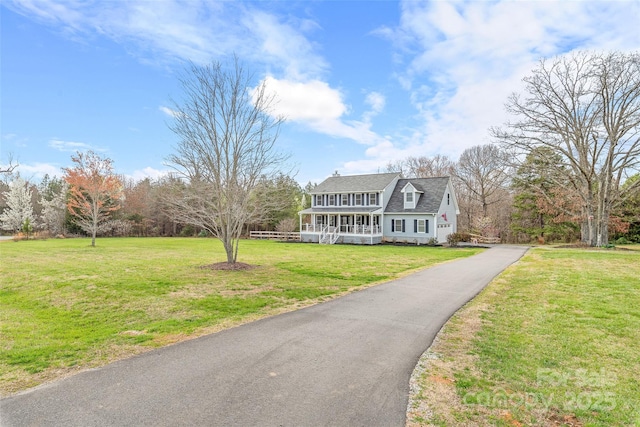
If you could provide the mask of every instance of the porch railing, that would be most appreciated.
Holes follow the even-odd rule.
[[[320,231],[319,242],[321,244],[335,244],[339,238],[340,234],[338,228],[330,226],[326,226]]]
[[[382,232],[380,225],[341,225],[337,227],[318,224],[303,224],[302,232],[313,233],[320,233],[320,237],[326,237],[326,235],[330,233],[349,234],[370,235],[381,234]]]

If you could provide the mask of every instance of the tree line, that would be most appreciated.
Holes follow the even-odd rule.
[[[143,237],[166,236],[199,236],[211,235],[205,229],[181,220],[169,200],[168,196],[174,193],[177,185],[185,185],[177,178],[169,175],[156,180],[148,178],[137,181],[112,172],[111,179],[107,181],[114,191],[95,193],[96,209],[92,209],[93,201],[86,189],[90,185],[70,187],[67,178],[74,178],[79,185],[77,176],[46,176],[38,182],[31,182],[22,178],[19,174],[5,175],[0,184],[0,226],[5,233],[23,233],[26,237],[35,232],[45,237],[68,236],[95,236],[120,236]],[[298,224],[297,212],[303,207],[302,203],[309,199],[303,196],[305,192],[293,178],[283,174],[268,180],[264,176],[261,181],[262,193],[255,196],[255,204],[263,206],[260,217],[251,219],[244,227],[243,235],[252,230],[274,230],[280,227],[284,231],[293,231]],[[93,153],[78,153],[83,156],[91,156]],[[260,199],[270,198],[268,205]],[[100,158],[104,161],[112,162],[106,158]]]
[[[640,54],[579,52],[543,61],[523,80],[524,90],[509,97],[505,104],[511,121],[489,130],[494,143],[467,148],[456,161],[444,155],[411,157],[386,165],[387,172],[399,172],[406,177],[453,176],[460,212],[459,231],[500,238],[504,242],[581,242],[590,246],[606,246],[610,240],[640,242]],[[303,189],[285,168],[288,156],[274,149],[283,119],[272,112],[275,98],[262,83],[253,85],[253,78],[236,59],[231,64],[189,65],[180,79],[183,91],[182,102],[174,102],[174,120],[170,127],[179,139],[174,154],[167,158],[173,172],[160,179],[135,181],[115,174],[111,160],[92,152],[72,155],[72,167],[64,169],[63,177],[46,177],[38,184],[28,183],[13,173],[14,165],[5,172],[0,188],[0,224],[4,230],[29,234],[38,230],[54,235],[70,233],[91,235],[94,245],[96,235],[137,236],[213,235],[222,241],[230,264],[236,262],[240,237],[251,229],[292,231],[298,226],[297,213],[309,205],[312,182]]]
[[[588,245],[582,238],[582,207],[579,197],[570,190],[570,177],[565,177],[564,181],[558,176],[550,178],[551,171],[546,167],[548,162],[556,164],[557,160],[545,149],[548,161],[542,162],[538,156],[544,153],[527,156],[522,164],[514,164],[508,152],[493,143],[466,148],[456,162],[444,155],[411,157],[386,165],[386,172],[400,172],[403,176],[420,177],[451,176],[455,189],[460,212],[458,219],[458,232],[476,234],[488,237],[499,237],[503,243],[572,243],[580,241]],[[609,216],[607,227],[611,234],[612,241],[640,243],[640,174],[635,174],[620,185],[614,197],[624,194],[616,203]]]

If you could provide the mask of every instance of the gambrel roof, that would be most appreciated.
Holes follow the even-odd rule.
[[[385,209],[385,213],[436,213],[438,212],[450,179],[450,177],[435,177],[431,178],[399,179],[395,188]],[[404,195],[402,191],[409,182],[414,188],[422,193],[419,198],[415,209],[404,209]]]
[[[385,173],[381,174],[356,175],[348,176],[333,176],[328,178],[313,189],[310,194],[339,193],[355,193],[360,192],[364,193],[382,191],[400,174],[397,173]]]

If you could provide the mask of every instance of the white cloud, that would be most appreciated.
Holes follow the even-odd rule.
[[[94,36],[105,36],[119,43],[142,60],[162,63],[174,60],[190,60],[202,63],[236,54],[241,60],[264,65],[270,74],[280,78],[266,77],[270,85],[279,95],[278,113],[283,114],[291,121],[301,123],[312,131],[338,138],[346,138],[368,145],[379,143],[383,139],[371,130],[370,119],[380,112],[384,102],[379,94],[369,94],[368,101],[371,111],[364,113],[361,120],[347,120],[349,109],[340,90],[332,87],[324,79],[330,65],[318,52],[320,48],[307,36],[320,28],[316,21],[287,14],[277,15],[265,9],[261,3],[215,2],[204,0],[191,0],[188,5],[176,0],[165,0],[158,2],[138,1],[93,3],[89,2],[68,2],[57,0],[32,0],[28,2],[7,2],[8,7],[26,16],[34,17],[83,41]],[[53,143],[53,147],[63,150],[78,149],[72,144]],[[159,106],[160,111],[174,117],[176,112],[165,106]]]
[[[385,96],[377,92],[370,92],[367,96],[365,100],[366,104],[368,104],[372,109],[373,113],[380,113],[384,109],[385,103]]]
[[[284,73],[288,79],[301,80],[316,77],[324,73],[327,67],[326,61],[315,52],[316,46],[305,37],[303,31],[309,31],[318,27],[312,21],[304,20],[300,22],[295,26],[290,23],[283,23],[276,16],[257,10],[249,10],[243,21],[246,28],[251,30],[259,48],[254,51],[260,56],[254,59],[268,60],[269,65],[282,64]]]
[[[160,106],[159,109],[162,112],[168,116],[174,118],[178,116],[179,114],[179,112],[172,109],[168,107],[164,106]]]
[[[95,35],[104,36],[124,45],[129,51],[145,62],[163,63],[177,59],[204,63],[236,54],[241,58],[263,64],[292,78],[316,77],[327,69],[327,65],[323,58],[316,53],[316,47],[305,35],[319,26],[309,19],[284,19],[260,9],[260,3],[225,2],[202,0],[191,0],[186,3],[178,0],[94,2],[72,2],[57,0],[32,0],[28,1],[8,0],[4,5],[19,13],[39,20],[82,42]]]
[[[365,121],[347,120],[344,117],[350,110],[343,100],[343,94],[338,90],[331,88],[327,83],[317,80],[303,82],[284,79],[279,79],[269,76],[264,81],[266,85],[268,95],[274,95],[276,99],[273,114],[284,116],[287,120],[303,124],[314,131],[333,137],[350,139],[359,143],[370,145],[380,142],[384,139],[370,129],[371,124]]]
[[[36,163],[28,164],[19,164],[16,170],[19,172],[21,176],[31,181],[31,180],[36,181],[42,179],[45,175],[49,175],[50,177],[57,176],[62,176],[61,167],[46,163]]]
[[[270,76],[264,79],[268,95],[274,95],[276,99],[275,107],[278,114],[283,115],[288,120],[304,122],[316,122],[337,119],[347,112],[347,106],[343,103],[342,94],[337,90],[332,88],[326,83],[318,80],[314,80],[304,83],[295,80],[279,79]]]
[[[375,33],[394,42],[399,71],[396,76],[401,85],[410,92],[411,102],[416,112],[414,129],[405,137],[395,136],[392,145],[377,144],[366,150],[364,159],[346,163],[345,168],[361,171],[374,171],[389,161],[411,155],[427,155],[444,154],[456,159],[463,150],[473,145],[489,143],[488,127],[504,124],[507,116],[503,105],[510,93],[521,89],[521,79],[530,73],[540,58],[561,54],[577,49],[609,49],[632,50],[640,46],[640,33],[637,29],[637,18],[640,14],[640,2],[515,2],[509,1],[487,2],[424,2],[406,1],[401,4],[401,17],[398,27],[382,27]]]
[[[140,170],[135,170],[132,174],[127,176],[137,182],[141,181],[147,178],[154,180],[156,180],[168,174],[168,171],[159,170],[151,167],[146,167]]]
[[[369,106],[370,110],[365,112],[363,115],[363,121],[369,123],[371,122],[372,118],[381,113],[385,106],[386,100],[384,96],[380,93],[375,91],[367,94],[365,100],[365,104]]]
[[[100,151],[104,151],[104,150],[96,148],[88,144],[80,142],[65,141],[57,139],[51,139],[48,144],[50,147],[63,152],[72,152],[89,150]]]

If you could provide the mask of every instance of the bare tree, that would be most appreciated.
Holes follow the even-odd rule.
[[[8,164],[0,166],[0,174],[11,174],[19,165],[20,164],[16,162],[14,165],[13,160],[13,155],[9,153],[8,160]]]
[[[59,235],[64,234],[65,215],[67,208],[66,204],[68,186],[63,181],[59,192],[51,194],[49,199],[45,194],[41,194],[40,197],[39,202],[42,207],[41,221],[40,224],[41,228],[55,235]]]
[[[166,201],[173,211],[173,216],[179,221],[204,229],[222,241],[227,257],[227,263],[234,264],[237,259],[239,241],[245,224],[258,221],[265,208],[256,202],[260,180],[274,176],[287,157],[274,150],[282,118],[272,116],[273,97],[267,95],[264,81],[252,89],[252,76],[235,60],[228,69],[219,63],[202,66],[191,63],[187,73],[180,78],[184,94],[181,103],[174,102],[175,114],[171,129],[179,138],[177,153],[169,157],[169,161],[183,181]]]
[[[505,128],[492,128],[492,133],[497,140],[514,151],[516,155],[541,153],[538,147],[546,147],[562,159],[554,167],[557,173],[549,175],[561,178],[557,185],[567,185],[581,200],[581,237],[583,242],[592,246],[608,245],[608,229],[611,210],[625,200],[626,194],[619,190],[626,177],[638,170],[640,150],[640,53],[592,53],[580,52],[550,60],[543,60],[524,81],[525,85],[524,94],[512,94],[506,104],[508,112],[515,116],[516,121],[507,123]],[[630,195],[636,188],[624,189]]]
[[[388,163],[386,167],[387,172],[397,172],[407,177],[418,178],[449,176],[453,175],[454,167],[455,163],[446,156],[438,154],[432,157],[422,156],[415,157],[413,156],[407,157],[406,159]]]
[[[421,156],[419,157],[409,157],[407,160],[408,167],[412,177],[423,178],[449,176],[453,175],[455,163],[447,156],[438,154],[432,157]]]
[[[509,179],[509,162],[505,153],[497,146],[491,144],[474,146],[465,150],[461,155],[455,169],[455,175],[464,188],[468,192],[471,199],[476,201],[480,204],[483,217],[487,217],[489,206],[502,200],[505,195],[505,188]]]

